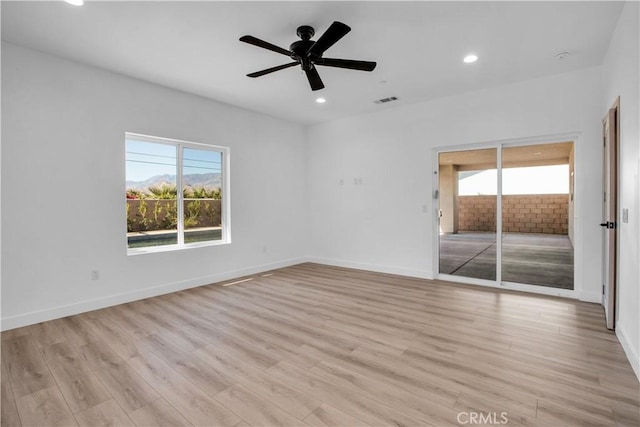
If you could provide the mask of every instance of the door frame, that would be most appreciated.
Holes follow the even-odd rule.
[[[517,146],[543,144],[551,144],[572,141],[574,151],[574,169],[578,171],[580,162],[580,140],[581,132],[570,132],[572,133],[555,134],[475,143],[436,147],[432,149],[432,169],[433,173],[432,188],[432,231],[433,235],[432,244],[433,262],[432,266],[433,276],[436,279],[488,287],[579,299],[582,293],[582,265],[583,261],[582,252],[579,248],[582,243],[581,208],[579,203],[574,203],[574,289],[572,290],[508,282],[496,281],[443,274],[439,273],[439,261],[440,255],[439,240],[439,204],[438,195],[439,185],[438,164],[439,154],[443,152],[450,152],[496,148],[498,152],[497,161],[501,159],[502,148]],[[496,243],[497,247],[496,264],[501,263],[502,243],[496,230]],[[579,194],[580,182],[574,177],[574,195]],[[502,188],[501,174],[498,172],[498,195],[500,195]],[[501,279],[501,269],[497,269],[497,279]],[[501,202],[497,207],[497,216],[501,211]],[[501,224],[501,216],[498,220],[497,226]]]
[[[606,327],[614,331],[616,322],[618,298],[617,292],[619,248],[618,229],[620,223],[618,210],[619,206],[619,141],[620,119],[620,99],[618,96],[602,121],[603,153],[603,177],[602,181],[603,189],[602,222],[600,225],[613,223],[613,229],[607,225],[602,231],[602,303],[605,313]]]

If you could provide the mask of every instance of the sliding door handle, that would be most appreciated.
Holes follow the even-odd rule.
[[[616,226],[615,222],[605,222],[600,224],[601,227],[604,227],[608,229],[615,229],[616,227]]]

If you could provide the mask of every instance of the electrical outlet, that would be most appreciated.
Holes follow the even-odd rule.
[[[91,273],[91,280],[99,280],[99,270],[92,270]]]

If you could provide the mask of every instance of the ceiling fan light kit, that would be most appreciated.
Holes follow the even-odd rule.
[[[242,36],[239,40],[246,43],[288,56],[295,61],[248,74],[248,77],[255,78],[288,68],[300,65],[306,76],[313,92],[325,88],[315,66],[325,66],[364,71],[374,71],[377,62],[331,58],[323,58],[323,53],[332,46],[349,32],[351,28],[343,23],[335,21],[316,41],[310,39],[316,34],[313,27],[306,25],[298,27],[297,34],[301,39],[292,43],[288,50],[249,35]]]

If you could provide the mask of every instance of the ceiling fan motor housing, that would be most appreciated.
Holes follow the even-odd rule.
[[[292,43],[289,47],[289,49],[292,53],[291,58],[301,63],[303,70],[309,70],[312,66],[312,61],[322,56],[320,55],[308,55],[309,49],[316,43],[310,39],[315,35],[315,30],[310,26],[304,25],[297,28],[297,35],[302,39]]]
[[[304,25],[297,28],[297,35],[303,40],[308,40],[312,38],[310,37],[314,37],[315,31],[313,27],[306,25]]]
[[[308,50],[316,43],[311,40],[300,40],[294,42],[290,45],[289,50],[295,54],[290,56],[295,59],[297,57],[306,57]]]

